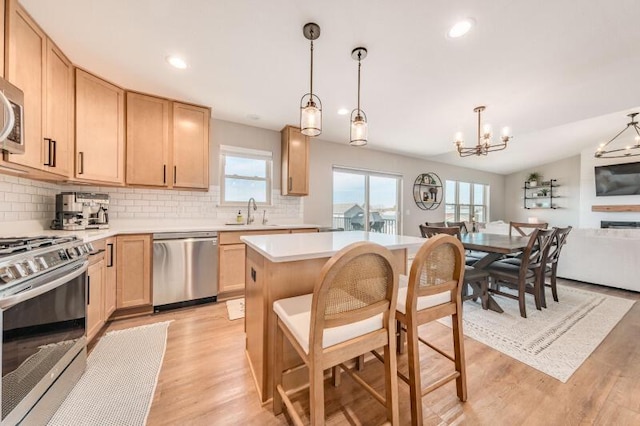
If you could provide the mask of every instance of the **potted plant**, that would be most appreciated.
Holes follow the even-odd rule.
[[[549,190],[547,188],[543,188],[539,191],[541,196],[546,197],[548,194]]]
[[[533,173],[530,173],[527,179],[528,182],[530,187],[534,187],[538,186],[538,181],[540,181],[542,177],[540,173],[536,172],[531,172]]]

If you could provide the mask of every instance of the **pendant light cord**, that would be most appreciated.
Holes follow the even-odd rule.
[[[361,73],[361,52],[358,52],[358,93],[357,106],[358,114],[356,115],[360,116],[360,93]]]
[[[311,58],[310,62],[311,66],[310,79],[310,96],[312,103],[313,101],[313,49],[313,29],[310,30],[311,37],[312,39],[310,40],[311,46],[310,50],[311,52]]]
[[[478,124],[477,128],[478,134],[478,145],[481,145],[481,138],[482,140],[481,133],[481,110],[478,110]]]

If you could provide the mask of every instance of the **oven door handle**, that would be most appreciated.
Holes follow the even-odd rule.
[[[58,287],[69,281],[74,279],[86,272],[88,268],[89,262],[85,260],[80,267],[67,274],[48,283],[20,292],[16,294],[0,300],[0,309],[7,309],[26,300],[31,299]]]

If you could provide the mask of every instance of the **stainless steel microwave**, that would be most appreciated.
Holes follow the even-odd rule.
[[[24,129],[24,118],[23,114],[24,108],[24,95],[22,91],[4,79],[0,78],[0,103],[2,111],[0,115],[0,148],[14,154],[24,154],[25,150]]]

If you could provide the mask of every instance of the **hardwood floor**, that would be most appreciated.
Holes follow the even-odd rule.
[[[465,338],[469,400],[462,404],[456,397],[455,384],[451,383],[423,398],[425,425],[586,425],[640,425],[640,303],[636,303],[602,343],[565,384],[478,342]],[[149,425],[279,425],[290,424],[286,413],[274,418],[270,405],[261,407],[244,351],[243,320],[228,321],[224,302],[110,323],[107,330],[127,328],[158,321],[174,320],[169,329],[166,353],[149,417]],[[341,388],[334,388],[326,381],[326,406],[327,424],[382,424],[385,418],[384,408],[348,377],[343,378]],[[424,347],[421,353],[424,382],[452,368],[450,362],[437,357]],[[449,329],[435,322],[421,328],[421,334],[444,348],[452,347]],[[562,280],[564,284],[640,301],[640,293],[636,293]],[[383,388],[383,368],[381,363],[372,360],[367,362],[363,377],[372,382],[380,392]],[[400,380],[399,387],[401,424],[410,424],[409,394],[407,386]],[[302,391],[293,400],[308,422],[308,392]],[[406,353],[398,358],[400,369],[406,373]]]

